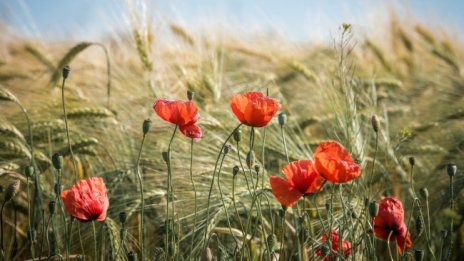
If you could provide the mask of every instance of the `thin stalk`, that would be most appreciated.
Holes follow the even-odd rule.
[[[176,125],[172,135],[169,143],[167,152],[168,156],[167,166],[168,176],[167,185],[166,192],[167,190],[166,199],[166,220],[170,219],[169,218],[169,203],[172,197],[172,187],[171,183],[172,179],[171,166],[171,154],[170,156],[171,150],[171,146],[177,130],[178,126]],[[170,242],[169,237],[169,229],[167,225],[166,228],[166,245],[165,247],[166,259],[168,258],[169,250],[169,246]],[[174,207],[174,201],[173,203],[173,209]],[[174,217],[174,212],[173,215]]]
[[[451,260],[451,256],[453,248],[453,238],[454,222],[454,218],[452,217],[450,221],[450,228],[449,239],[450,237],[449,244],[449,249],[448,253],[447,260]],[[454,179],[453,175],[450,175],[450,205],[451,211],[454,211],[454,184],[453,179]]]
[[[287,163],[290,163],[289,157],[288,150],[286,142],[285,135],[284,127],[285,126],[281,125],[281,137],[283,142],[285,154],[286,155]]]
[[[387,239],[387,244],[389,255],[391,261],[394,261],[391,250],[390,244],[390,240],[392,233],[393,235],[393,230],[391,230]]]
[[[374,155],[372,163],[370,179],[369,184],[369,189],[371,193],[373,180],[374,175],[375,165],[378,149],[378,144],[379,136],[378,132],[375,132],[376,137],[375,140],[375,146]],[[370,192],[369,195],[371,194]]]
[[[194,214],[193,227],[189,254],[191,255],[193,247],[195,231],[196,231],[197,210],[197,193],[195,183],[193,177],[193,153],[194,143],[194,139],[191,139],[190,167],[190,177],[194,193]],[[235,203],[234,201],[234,205],[235,207]]]
[[[141,213],[140,222],[142,230],[141,233],[141,255],[142,259],[140,260],[145,260],[144,257],[145,236],[144,215],[145,204],[144,197],[143,181],[142,177],[140,173],[140,161],[143,147],[146,136],[146,134],[143,134],[142,140],[137,159],[136,164],[136,170],[137,176],[139,183],[140,189],[141,209]]]
[[[53,215],[50,215],[47,221],[46,225],[44,225],[44,227],[41,241],[40,248],[39,257],[39,261],[42,259],[42,254],[44,242],[44,237],[46,234],[46,238],[47,244],[49,247],[48,232],[49,225],[51,221]]]
[[[286,226],[285,221],[286,212],[284,209],[284,211],[281,224],[282,228],[282,231],[280,243],[280,252],[279,250],[280,255],[284,256],[283,250],[285,235],[285,230]]]
[[[6,203],[6,201],[4,201],[1,208],[0,213],[0,220],[1,232],[0,243],[0,247],[2,252],[2,256],[4,254],[3,241],[4,234],[3,231],[3,213],[4,207]]]
[[[70,151],[70,155],[72,159],[75,177],[75,181],[76,183],[78,179],[77,166],[74,156],[70,140],[69,130],[67,116],[65,102],[64,90],[66,78],[63,77],[62,86],[62,107],[64,116],[66,133],[67,137],[68,145],[68,147]]]
[[[28,223],[28,230],[30,242],[30,250],[32,259],[36,258],[35,257],[35,246],[32,233],[31,213],[30,198],[29,179],[29,177],[27,177],[26,183],[27,197]],[[2,234],[3,236],[3,233]]]
[[[95,257],[94,260],[98,260],[98,256],[97,243],[97,237],[95,225],[95,221],[92,221],[92,226],[94,241],[94,253]]]
[[[234,132],[240,128],[242,124],[239,124],[229,135],[224,142],[221,147],[220,152],[219,152],[216,160],[212,179],[210,185],[208,196],[207,205],[207,215],[205,220],[206,222],[205,226],[204,239],[203,241],[205,242],[204,250],[206,250],[207,244],[207,237],[208,227],[210,216],[210,200],[214,183],[215,175],[220,158],[221,155],[225,146],[230,139],[234,133]]]
[[[230,221],[229,214],[225,203],[223,194],[222,189],[220,185],[220,176],[225,157],[226,157],[226,154],[224,153],[220,163],[217,176],[218,176],[217,180],[217,184],[219,191],[222,203],[224,207],[226,218],[227,216],[227,221],[231,235],[233,235],[231,222]],[[238,242],[234,235],[233,237],[236,244],[236,248],[238,246]]]

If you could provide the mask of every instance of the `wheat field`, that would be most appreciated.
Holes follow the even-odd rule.
[[[0,51],[0,182],[2,189],[2,260],[322,260],[325,243],[321,238],[327,228],[344,230],[343,239],[351,241],[351,255],[329,254],[326,260],[421,260],[459,260],[464,254],[464,208],[462,204],[464,140],[464,45],[445,30],[438,32],[418,22],[404,21],[392,16],[382,39],[360,34],[355,25],[341,24],[331,44],[295,43],[279,36],[252,36],[247,38],[221,33],[198,35],[175,23],[170,23],[162,35],[156,29],[134,23],[131,33],[108,35],[98,42],[40,42],[16,35],[6,26],[1,26]],[[271,192],[269,176],[280,176],[287,161],[311,159],[320,142],[334,140],[344,145],[361,169],[360,178],[345,184],[325,184],[324,191],[305,197],[295,206],[284,210]],[[109,207],[106,219],[101,222],[80,222],[68,214],[56,191],[70,188],[76,180],[102,176],[108,191]],[[404,218],[413,245],[400,255],[394,244],[373,236],[370,203],[386,196],[395,196],[402,200],[405,211]],[[279,101],[286,120],[285,125],[277,115],[266,127],[252,129],[242,125],[240,141],[230,135],[240,122],[231,111],[230,102],[234,94],[257,90]],[[187,91],[193,92],[201,117],[198,123],[203,129],[203,139],[194,142],[178,132],[171,138],[174,127],[157,116],[152,107],[156,99],[187,100]],[[63,157],[62,168],[58,171],[52,158],[56,152]],[[167,184],[168,176],[172,178],[172,198],[168,200]],[[234,174],[234,166],[249,165],[249,170]],[[142,128],[146,119],[151,120],[151,127],[145,135]],[[373,131],[372,118],[376,114],[379,131]],[[65,82],[62,73],[66,65],[71,71]],[[455,164],[455,175],[450,179],[450,164]],[[250,190],[248,180],[256,183],[256,189]],[[166,218],[166,207],[173,212]]]

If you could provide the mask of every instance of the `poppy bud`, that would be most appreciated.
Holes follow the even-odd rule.
[[[424,251],[422,250],[416,249],[414,254],[415,258],[415,261],[422,261],[424,257]]]
[[[55,183],[54,187],[54,191],[56,195],[61,195],[62,188],[61,184],[57,183]]]
[[[150,119],[145,119],[147,120],[144,120],[142,128],[143,130],[143,134],[146,135],[149,131],[152,123]]]
[[[266,240],[267,242],[267,246],[269,247],[268,251],[272,253],[276,249],[277,245],[276,242],[277,244],[277,239],[275,235],[273,234],[272,234],[268,236]]]
[[[69,75],[71,70],[69,65],[67,65],[63,67],[62,72],[62,77],[65,79],[67,79]]]
[[[233,136],[233,137],[236,142],[240,142],[241,138],[241,133],[243,132],[239,129],[238,129],[234,131]]]
[[[287,117],[286,113],[282,112],[278,114],[278,121],[279,125],[283,126],[284,125],[285,125],[287,121]]]
[[[259,165],[255,165],[254,168],[257,174],[260,172],[260,166]]]
[[[373,115],[371,119],[372,126],[373,130],[377,133],[379,130],[379,120],[377,116],[375,115]]]
[[[127,213],[125,211],[121,211],[119,214],[119,220],[121,224],[125,224],[127,220]]]
[[[423,188],[421,188],[420,191],[419,191],[422,197],[427,200],[429,196],[429,193],[427,188],[425,187]]]
[[[224,146],[223,152],[225,155],[229,153],[231,146],[228,144]]]
[[[232,171],[234,177],[235,176],[237,175],[239,171],[239,167],[237,165],[233,167],[233,173]]]
[[[31,178],[34,173],[34,169],[33,166],[27,166],[25,169],[25,173],[28,178]]]
[[[194,97],[195,94],[196,93],[190,90],[188,90],[187,93],[187,97],[189,101],[192,101]]]
[[[455,175],[457,171],[457,166],[455,164],[451,163],[447,165],[447,172],[450,177],[456,176]]]
[[[50,215],[53,215],[55,212],[55,201],[50,201],[48,205]]]
[[[419,236],[422,232],[424,228],[424,224],[422,219],[421,216],[418,216],[416,219],[415,226],[416,224],[416,231]]]
[[[409,157],[409,164],[412,166],[416,165],[415,164],[415,158],[416,157],[413,156]]]
[[[20,180],[16,179],[16,180],[11,181],[8,186],[5,192],[4,197],[4,201],[7,202],[13,198],[16,195],[20,188]]]
[[[376,217],[378,215],[379,211],[379,203],[375,201],[373,201],[369,203],[369,213],[371,217]]]
[[[162,157],[165,162],[168,163],[169,163],[169,152],[165,151],[162,152]]]
[[[130,251],[127,255],[128,260],[131,261],[137,261],[137,254],[132,251]]]
[[[53,153],[52,159],[52,163],[55,169],[57,170],[61,170],[63,165],[63,158],[59,153],[55,153],[54,155]]]
[[[254,151],[249,151],[251,152],[248,152],[246,159],[246,163],[249,169],[251,169],[255,164],[255,155]]]

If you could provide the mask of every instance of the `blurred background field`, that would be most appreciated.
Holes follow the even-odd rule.
[[[381,126],[378,157],[373,177],[377,200],[384,194],[402,197],[408,217],[412,202],[409,192],[409,156],[415,156],[415,191],[423,187],[429,189],[433,246],[438,251],[443,244],[441,230],[448,228],[450,218],[454,219],[453,258],[457,260],[464,255],[464,206],[462,202],[464,141],[464,46],[463,42],[464,18],[459,12],[464,6],[460,1],[410,1],[406,4],[362,1],[297,1],[293,4],[274,1],[225,1],[220,3],[209,1],[146,2],[72,1],[1,1],[0,6],[0,88],[11,92],[28,112],[32,125],[36,161],[40,170],[44,202],[52,199],[55,172],[51,166],[51,155],[58,151],[66,157],[62,183],[66,189],[74,183],[61,106],[61,67],[69,64],[72,70],[65,92],[72,141],[81,177],[102,176],[108,183],[110,202],[109,215],[99,234],[105,260],[114,256],[120,244],[118,214],[125,210],[129,216],[127,250],[139,251],[140,228],[137,222],[141,207],[134,170],[142,135],[141,127],[143,120],[149,118],[153,123],[142,154],[141,164],[145,187],[147,234],[147,254],[163,244],[166,166],[160,154],[167,149],[172,127],[153,114],[152,106],[155,98],[186,99],[186,90],[193,90],[201,115],[200,125],[204,128],[204,139],[195,144],[194,174],[199,198],[199,228],[206,225],[206,200],[216,157],[222,143],[238,122],[231,112],[229,102],[233,94],[246,91],[266,91],[282,103],[282,111],[288,113],[287,138],[290,157],[294,160],[310,157],[320,140],[336,139],[345,144],[363,167],[363,180],[370,174],[375,141],[370,120],[375,113],[380,118]],[[31,155],[27,148],[28,133],[27,122],[17,104],[3,97],[0,101],[0,182],[4,189],[11,179],[19,178],[25,185],[15,200],[18,226],[14,229],[13,207],[6,208],[4,237],[15,234],[18,239],[17,261],[29,257],[27,242],[27,198],[24,169],[29,163]],[[187,246],[192,235],[202,241],[201,232],[192,233],[193,194],[189,174],[190,140],[178,134],[173,145],[173,176],[177,221],[177,235],[181,246]],[[266,171],[265,176],[277,175],[286,162],[278,124],[276,119],[266,128],[266,161],[257,160]],[[212,199],[213,218],[208,229],[220,235],[221,246],[213,247],[215,253],[224,252],[226,256],[235,250],[225,219],[224,206],[216,189]],[[446,164],[452,162],[458,166],[458,173],[455,179],[455,211],[449,209],[450,196]],[[251,200],[243,180],[237,180],[236,193],[244,220]],[[225,194],[230,194],[235,156],[225,159],[222,176]],[[72,253],[92,252],[89,224],[82,223],[83,245],[72,245]],[[266,220],[277,219],[279,203],[271,197]],[[425,249],[425,238],[413,235],[414,249]],[[365,196],[360,192],[352,199],[360,211]],[[267,236],[258,231],[256,242],[257,254],[264,246],[259,239]],[[258,129],[256,135],[260,147],[265,130]],[[323,211],[325,195],[318,200]],[[348,23],[352,26],[344,30],[341,23]],[[241,154],[248,148],[243,141]],[[323,232],[318,228],[318,239]]]

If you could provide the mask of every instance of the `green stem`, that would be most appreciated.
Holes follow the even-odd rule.
[[[192,252],[195,235],[196,229],[197,209],[197,193],[195,183],[193,177],[193,155],[194,139],[191,139],[190,167],[190,177],[194,193],[194,214],[193,227],[191,239],[189,255],[190,254],[191,256]]]
[[[279,252],[281,256],[284,256],[283,250],[284,244],[285,234],[285,230],[286,226],[285,221],[286,212],[285,209],[283,214],[281,226],[282,226],[282,231],[280,243],[280,250]]]
[[[65,102],[64,90],[66,78],[63,78],[62,85],[62,105],[65,123],[66,135],[67,135],[68,147],[70,151],[70,155],[72,159],[74,170],[75,177],[75,181],[76,183],[78,179],[77,166],[74,156],[70,140],[69,130],[67,116]]]
[[[169,220],[169,203],[172,198],[172,186],[171,184],[172,180],[171,159],[171,146],[177,130],[178,126],[176,125],[172,135],[169,142],[167,153],[168,157],[167,164],[168,177],[167,184],[166,192],[167,190],[166,199],[166,220]],[[170,227],[166,226],[166,239],[165,254],[167,260],[169,253],[169,244],[171,243],[169,237],[169,228]],[[172,217],[174,217],[174,213],[172,213]],[[174,207],[174,201],[173,203],[173,209]]]
[[[140,221],[139,221],[141,225],[141,254],[142,260],[146,260],[144,258],[145,235],[144,216],[145,203],[144,198],[143,180],[140,171],[140,161],[143,147],[146,136],[144,133],[142,140],[137,159],[136,164],[136,171],[139,183],[140,189],[141,209],[141,214]]]
[[[92,227],[94,239],[94,256],[95,254],[94,260],[98,260],[98,256],[97,243],[97,237],[95,225],[95,221],[92,221]]]
[[[215,175],[220,158],[224,148],[227,143],[230,139],[234,133],[236,131],[240,128],[242,124],[239,124],[229,135],[223,143],[219,152],[216,160],[212,178],[210,185],[208,196],[207,205],[207,214],[205,222],[205,226],[204,239],[203,241],[205,245],[204,246],[204,250],[206,250],[207,246],[207,240],[208,228],[210,216],[210,201],[213,187],[214,183]]]
[[[281,137],[283,142],[285,154],[286,155],[287,163],[291,163],[290,162],[288,151],[287,145],[285,137],[285,133],[283,125],[281,127]]]
[[[391,250],[390,243],[390,238],[393,232],[393,230],[391,230],[387,239],[387,244],[389,255],[391,261],[394,261]]]

